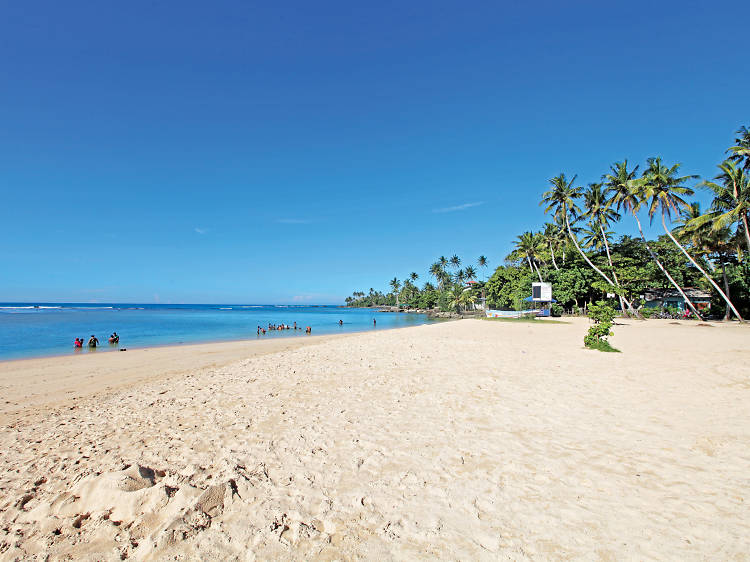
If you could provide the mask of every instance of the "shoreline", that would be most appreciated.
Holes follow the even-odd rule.
[[[218,368],[238,360],[298,349],[330,340],[354,336],[369,332],[349,332],[347,333],[312,335],[301,337],[276,337],[272,339],[232,340],[184,344],[170,344],[130,349],[126,352],[99,352],[10,359],[0,361],[0,424],[7,424],[9,419],[18,418],[20,413],[28,410],[45,409],[103,393],[110,393],[143,383],[178,376],[195,369]],[[413,327],[400,327],[380,331],[406,330]]]
[[[299,328],[296,333],[292,330],[286,330],[280,331],[281,335],[271,332],[267,335],[254,337],[257,339],[247,338],[211,339],[182,342],[158,343],[145,346],[126,346],[122,344],[112,347],[108,343],[100,343],[95,351],[90,351],[85,344],[81,352],[76,352],[72,347],[70,352],[54,352],[46,354],[17,357],[0,358],[0,366],[8,362],[71,357],[80,357],[102,353],[120,352],[120,346],[125,347],[126,351],[121,353],[149,349],[154,349],[166,347],[181,347],[199,345],[261,341],[269,341],[302,337],[308,338],[312,337],[335,336],[353,334],[369,333],[377,329],[381,331],[405,328],[405,326],[397,326],[393,327],[381,326],[382,327],[340,332],[330,332],[321,334],[309,335]],[[436,320],[426,315],[428,320],[426,324]]]

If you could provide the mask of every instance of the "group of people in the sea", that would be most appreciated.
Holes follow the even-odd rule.
[[[302,326],[298,327],[295,321],[292,326],[285,324],[275,324],[269,323],[267,330],[259,325],[257,327],[257,335],[265,335],[267,331],[284,330],[302,330]],[[305,327],[305,333],[310,334],[312,330],[310,326]]]
[[[92,334],[88,341],[87,346],[92,349],[95,349],[99,344],[99,340],[96,336]],[[113,332],[108,339],[109,343],[114,345],[119,343],[119,336],[117,332]],[[74,343],[74,349],[82,349],[84,344],[84,338],[80,338],[76,337]]]
[[[287,324],[275,324],[269,323],[267,329],[259,325],[257,327],[257,336],[264,335],[268,332],[266,331],[285,330],[302,330],[303,328],[297,326],[297,322],[294,322],[291,326]],[[311,334],[312,328],[308,325],[304,330],[306,334]],[[341,319],[337,322],[341,327],[345,323]],[[377,324],[376,319],[372,319],[374,328]]]

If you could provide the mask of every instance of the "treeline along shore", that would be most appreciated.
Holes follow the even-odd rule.
[[[484,254],[467,263],[457,255],[438,257],[422,275],[413,270],[403,281],[395,277],[388,282],[388,290],[356,291],[345,300],[349,307],[385,307],[457,314],[482,308],[523,310],[533,282],[549,282],[553,287],[552,314],[584,313],[593,302],[608,301],[625,315],[641,318],[657,315],[696,318],[743,319],[750,316],[750,151],[750,129],[744,126],[738,130],[729,148],[716,150],[720,161],[712,179],[689,174],[683,176],[681,163],[667,163],[657,156],[649,159],[642,165],[624,160],[613,163],[597,180],[581,186],[576,175],[569,177],[562,173],[548,180],[546,191],[540,190],[539,204],[550,219],[539,227],[519,234],[514,241],[514,249],[492,271]],[[644,221],[661,223],[663,234],[648,240],[643,231]],[[615,229],[619,225],[637,226],[638,235],[618,234]],[[697,192],[707,193],[711,201],[705,209],[693,198]],[[420,287],[422,276],[429,278]]]

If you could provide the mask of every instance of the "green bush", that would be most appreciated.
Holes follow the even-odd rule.
[[[644,307],[640,309],[640,312],[643,317],[647,319],[651,317],[656,311],[656,310],[657,309]]]
[[[551,303],[550,308],[550,312],[551,316],[556,317],[558,317],[562,316],[564,308],[558,303]]]
[[[616,313],[615,309],[607,302],[601,300],[589,306],[589,317],[594,323],[589,329],[588,333],[584,338],[584,343],[586,347],[603,351],[618,351],[610,345],[607,338],[613,334],[611,330]]]

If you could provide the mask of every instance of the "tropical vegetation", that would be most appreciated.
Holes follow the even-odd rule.
[[[614,305],[624,314],[640,318],[652,315],[653,311],[644,307],[643,297],[647,289],[672,289],[681,295],[692,316],[702,318],[705,312],[691,300],[692,288],[708,291],[712,296],[709,314],[727,319],[750,317],[750,129],[741,127],[714,177],[701,181],[696,175],[681,173],[681,163],[667,163],[660,157],[649,158],[642,168],[625,160],[613,163],[598,181],[584,186],[573,176],[562,173],[550,179],[539,200],[549,220],[537,230],[530,229],[517,235],[512,250],[491,274],[488,268],[489,260],[483,255],[468,264],[455,254],[449,257],[441,256],[426,268],[426,281],[419,287],[420,276],[413,271],[402,281],[394,276],[386,293],[374,290],[355,292],[345,300],[348,306],[397,306],[458,312],[480,307],[523,310],[533,282],[551,282],[556,303],[552,312],[584,312],[600,300]],[[646,239],[641,218],[660,222],[664,234],[654,239]],[[632,219],[640,235],[616,234],[616,226]],[[705,211],[693,198],[698,189],[712,198]]]

